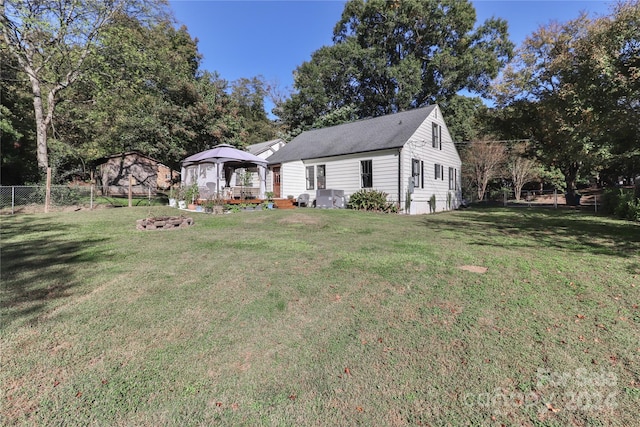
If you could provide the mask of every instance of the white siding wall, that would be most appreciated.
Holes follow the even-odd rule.
[[[360,161],[365,160],[372,160],[373,185],[371,189],[387,192],[389,201],[397,201],[398,185],[398,149],[324,158],[309,160],[304,161],[302,172],[304,192],[309,194],[311,201],[315,200],[317,185],[317,165],[326,165],[326,189],[332,189],[343,190],[347,201],[350,195],[362,189],[361,184],[361,170]],[[308,166],[313,166],[316,183],[313,190],[306,190],[306,173],[304,169]]]
[[[294,161],[281,164],[281,197],[287,197],[288,195],[292,195],[296,198],[301,194],[307,192],[306,188],[305,167],[302,161]],[[315,196],[315,192],[313,192],[313,196]]]
[[[451,193],[451,210],[459,207],[461,203],[461,161],[438,107],[436,107],[432,113],[416,131],[402,150],[402,168],[403,198],[406,197],[406,193],[412,173],[412,159],[418,159],[424,162],[424,189],[419,185],[415,187],[412,195],[411,214],[430,213],[429,202],[432,195],[436,195],[436,211],[443,211],[448,209],[448,193]],[[442,149],[432,147],[432,125],[433,121],[441,126],[442,134]],[[457,190],[449,190],[449,167],[454,168],[457,172]],[[443,165],[443,176],[435,180],[435,164]],[[401,207],[404,208],[404,199]]]
[[[411,214],[430,213],[429,202],[432,195],[436,195],[436,211],[448,210],[448,193],[451,197],[451,210],[461,205],[461,161],[438,106],[415,132],[399,153],[397,149],[307,160],[288,162],[281,165],[281,192],[283,196],[292,195],[297,198],[301,194],[306,193],[310,195],[310,201],[315,200],[317,185],[317,165],[326,165],[326,189],[343,190],[346,198],[361,189],[360,161],[365,160],[372,160],[373,189],[388,193],[388,201],[399,202],[400,210],[404,211],[407,192],[412,174],[412,159],[418,159],[424,163],[424,188],[421,188],[422,178],[411,196]],[[441,127],[442,137],[442,149],[432,147],[432,122],[438,123]],[[313,166],[316,184],[313,190],[306,190],[306,166]],[[457,190],[449,190],[449,167],[456,169]],[[435,164],[443,165],[443,175],[439,180],[435,179]],[[399,154],[401,158],[401,191],[398,195],[398,172]],[[267,188],[273,188],[270,182]]]

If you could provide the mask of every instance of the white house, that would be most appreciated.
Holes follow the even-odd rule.
[[[285,141],[281,139],[276,139],[268,141],[259,143],[246,146],[246,150],[252,154],[264,159],[268,158],[286,145]],[[273,189],[274,185],[273,178],[274,177],[273,173],[269,173],[266,178],[266,188]],[[257,180],[259,178],[257,173],[252,173],[250,178],[249,178],[252,182]]]
[[[432,211],[430,201],[435,200],[435,212],[458,208],[462,202],[461,189],[461,161],[438,105],[426,107],[321,129],[303,132],[270,157],[267,187],[272,189],[277,197],[308,195],[313,204],[318,189],[342,190],[347,200],[350,195],[362,189],[374,189],[388,193],[388,200],[397,203],[401,211],[412,214],[428,213]]]
[[[266,159],[272,155],[287,144],[283,139],[275,139],[268,141],[259,143],[246,146],[246,150],[252,154],[262,158]]]

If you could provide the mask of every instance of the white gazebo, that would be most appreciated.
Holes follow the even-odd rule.
[[[197,184],[201,198],[220,197],[227,199],[248,196],[252,198],[264,199],[266,188],[266,173],[267,161],[248,152],[240,150],[228,144],[221,144],[210,149],[190,156],[182,161],[182,186]],[[257,175],[259,181],[257,186],[252,181],[238,180],[236,169],[243,169],[245,174]]]

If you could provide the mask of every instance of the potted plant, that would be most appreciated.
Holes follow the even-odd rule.
[[[177,205],[177,194],[176,196],[177,191],[175,187],[171,186],[169,192],[168,196],[169,202],[169,206],[172,207],[176,207]]]
[[[175,196],[177,200],[179,210],[180,209],[186,209],[187,205],[186,206],[185,195],[185,189],[181,185],[175,189]]]
[[[274,196],[274,192],[269,191],[265,193],[265,195],[267,199],[267,206],[265,206],[269,209],[273,209],[274,204],[273,200]]]
[[[196,182],[195,182],[189,186],[186,190],[185,193],[185,197],[188,204],[188,209],[191,210],[195,210],[199,196],[199,191],[198,186]]]
[[[209,199],[208,199],[203,203],[204,211],[207,213],[222,214],[224,211],[224,198],[219,198],[215,196]]]
[[[252,186],[252,174],[248,171],[244,169],[237,173],[237,181],[241,186],[241,199],[245,199],[252,194],[250,192],[248,189]]]

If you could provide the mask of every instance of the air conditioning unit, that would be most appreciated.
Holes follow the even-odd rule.
[[[328,189],[322,189],[316,191],[316,199],[315,203],[317,208],[345,208],[346,202],[345,204],[344,190]]]

